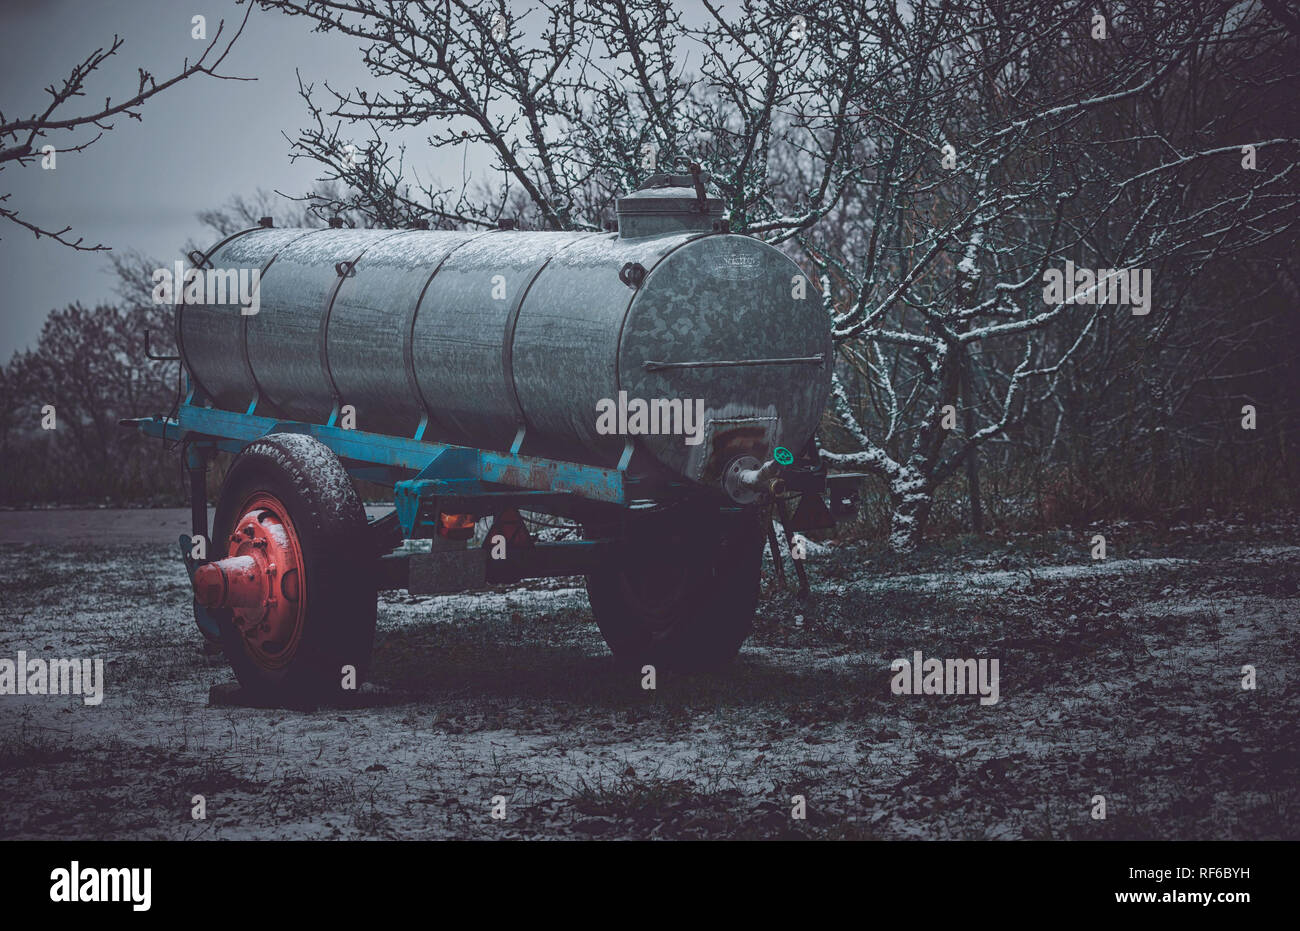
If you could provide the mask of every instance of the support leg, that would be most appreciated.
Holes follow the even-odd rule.
[[[810,590],[806,572],[802,560],[791,558],[799,585],[796,596],[801,600],[809,596]],[[786,541],[791,553],[794,554],[793,533],[788,527],[788,517],[784,499],[777,498],[776,503]]]
[[[190,484],[189,492],[191,513],[191,534],[180,538],[180,547],[186,567],[192,582],[197,567],[212,560],[214,542],[210,539],[207,513],[206,480],[208,458],[206,451],[191,444],[185,450],[185,462]],[[207,652],[214,652],[219,648],[218,641],[220,630],[212,611],[200,604],[196,598],[193,605],[196,624],[204,636]],[[204,540],[204,558],[199,559],[194,556],[194,541],[197,537]]]
[[[193,536],[202,536],[210,545],[207,515],[206,484],[207,464],[201,452],[197,451],[194,447],[190,447],[186,454],[186,462],[190,485],[189,492],[191,515],[191,532]]]
[[[785,590],[785,580],[783,562],[772,516],[769,510],[765,515],[765,519],[769,546],[773,562],[775,578],[779,590]]]

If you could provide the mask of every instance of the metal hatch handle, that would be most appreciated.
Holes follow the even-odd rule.
[[[763,365],[797,365],[804,364],[821,366],[825,361],[824,353],[812,356],[734,360],[723,360],[680,362],[671,362],[647,361],[643,362],[643,369],[648,372],[675,369],[686,369],[720,367],[737,367]]]
[[[689,166],[689,170],[691,174],[696,197],[694,208],[697,212],[703,214],[707,212],[707,196],[702,176],[702,166],[698,163],[692,162]]]

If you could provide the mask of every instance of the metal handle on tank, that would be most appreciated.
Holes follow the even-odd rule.
[[[643,364],[643,370],[648,371],[718,367],[735,367],[765,365],[790,365],[807,364],[821,366],[825,360],[822,353],[813,356],[753,359],[743,360],[718,360],[683,362],[663,362],[646,360]]]

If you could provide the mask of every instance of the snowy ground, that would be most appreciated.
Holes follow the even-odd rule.
[[[653,693],[613,666],[590,616],[580,580],[549,580],[472,595],[415,598],[394,591],[381,596],[373,689],[359,707],[308,713],[208,706],[209,687],[232,679],[224,664],[204,658],[189,619],[189,592],[168,518],[158,512],[80,512],[80,543],[0,544],[0,657],[103,658],[107,679],[104,703],[91,708],[76,697],[0,696],[0,838],[662,837],[1003,838],[1300,838],[1300,642],[1300,535],[1294,520],[1254,526],[1127,527],[934,545],[902,563],[870,547],[812,546],[813,602],[804,605],[768,583],[753,636],[733,668],[713,677],[662,677]],[[974,697],[892,695],[890,662],[918,651],[939,658],[998,657],[1001,701],[982,707]],[[1092,532],[1107,532],[1111,558],[1095,563],[1087,555]],[[0,540],[22,536],[4,524],[29,518],[0,514]],[[806,797],[807,820],[790,818],[793,795]],[[1258,689],[1241,689],[1243,665],[1255,666]],[[206,797],[207,820],[190,818],[195,794]],[[506,819],[491,818],[493,796],[506,797]],[[1096,794],[1106,797],[1106,820],[1090,817]]]

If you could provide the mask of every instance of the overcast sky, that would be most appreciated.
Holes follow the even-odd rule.
[[[251,82],[220,81],[202,75],[186,80],[145,105],[142,123],[124,118],[86,153],[60,155],[54,171],[11,164],[0,174],[0,189],[29,221],[56,228],[69,224],[90,243],[103,242],[116,250],[134,248],[165,261],[173,260],[187,239],[209,240],[194,217],[197,211],[219,205],[233,194],[251,194],[258,188],[298,193],[310,188],[318,168],[305,160],[291,165],[284,136],[305,125],[305,110],[297,93],[296,66],[306,81],[349,87],[367,81],[355,41],[311,32],[307,21],[254,10],[244,34],[222,68],[222,73],[258,78]],[[0,107],[9,120],[44,107],[44,87],[63,80],[71,65],[119,35],[126,40],[113,65],[92,80],[88,96],[67,106],[69,113],[84,112],[110,95],[117,101],[135,92],[137,66],[144,66],[160,78],[178,71],[185,56],[196,58],[206,44],[191,38],[191,16],[205,14],[211,39],[220,18],[232,29],[246,10],[231,0],[93,0],[3,0],[0,4]],[[104,254],[77,253],[7,222],[0,224],[0,364],[15,351],[34,344],[47,311],[78,299],[87,304],[112,298],[114,281]],[[407,151],[423,177],[445,175],[456,157],[425,152]]]

